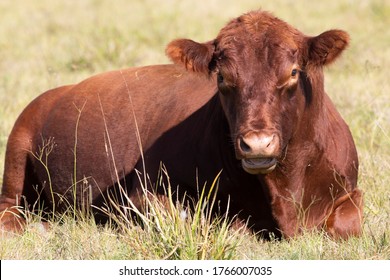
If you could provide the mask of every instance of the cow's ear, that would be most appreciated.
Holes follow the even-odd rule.
[[[208,42],[204,43],[198,43],[194,41],[187,39],[177,39],[168,44],[166,51],[167,56],[176,64],[183,64],[187,70],[191,70],[195,72],[199,72],[209,74],[211,70],[211,68],[215,46],[213,41]]]
[[[310,37],[308,40],[308,62],[312,65],[326,65],[331,63],[338,58],[344,49],[348,46],[349,40],[349,35],[345,31],[339,30],[329,30],[315,37]]]

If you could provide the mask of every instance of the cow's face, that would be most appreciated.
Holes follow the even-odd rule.
[[[215,42],[215,54],[218,86],[222,105],[229,123],[231,132],[235,145],[236,157],[242,160],[242,166],[248,173],[268,173],[274,169],[293,132],[294,125],[297,121],[298,105],[302,104],[298,99],[300,67],[299,54],[300,37],[295,30],[288,30],[287,25],[282,29],[283,35],[277,33],[274,26],[268,26],[268,23],[260,23],[249,17],[245,23],[237,20],[221,31]]]
[[[188,69],[209,74],[216,73],[221,103],[228,121],[236,153],[236,157],[242,161],[242,166],[249,174],[263,174],[271,172],[283,156],[288,143],[292,137],[299,122],[304,109],[310,102],[310,93],[305,92],[306,69],[312,67],[320,68],[324,65],[334,60],[345,47],[348,41],[348,35],[342,31],[328,31],[316,37],[307,37],[284,22],[265,12],[256,11],[246,14],[232,21],[224,28],[220,32],[217,38],[212,41],[202,44],[189,40],[184,39],[174,41],[167,46],[167,53],[175,63],[184,63]]]

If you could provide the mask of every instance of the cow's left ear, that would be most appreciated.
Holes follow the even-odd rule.
[[[310,37],[308,40],[308,62],[312,65],[317,65],[317,66],[330,64],[339,57],[343,50],[348,46],[349,40],[349,36],[347,32],[340,30],[329,30],[315,37]]]
[[[211,70],[212,61],[215,48],[214,41],[204,43],[200,43],[193,41],[189,39],[177,39],[168,44],[166,48],[166,53],[169,58],[176,64],[183,64],[187,70],[191,70],[195,72],[200,72],[205,74],[209,74]]]

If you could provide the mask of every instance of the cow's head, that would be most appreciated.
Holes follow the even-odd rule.
[[[331,30],[314,37],[306,36],[286,23],[266,12],[256,11],[246,14],[228,23],[220,32],[216,39],[205,43],[198,43],[188,39],[179,39],[172,42],[167,46],[167,54],[176,64],[184,64],[187,69],[209,75],[216,73],[221,103],[227,118],[235,148],[237,158],[242,160],[243,169],[252,174],[263,174],[271,172],[276,166],[278,161],[282,158],[287,145],[292,138],[299,124],[301,115],[312,99],[311,92],[306,92],[310,86],[306,76],[310,76],[309,69],[316,69],[321,72],[322,66],[330,63],[339,56],[342,51],[348,44],[349,38],[348,34],[339,30]]]

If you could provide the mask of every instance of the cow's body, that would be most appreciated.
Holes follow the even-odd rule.
[[[263,203],[255,202],[252,208],[244,211],[241,216],[252,216],[262,225],[255,228],[276,230],[262,188],[258,187],[257,179],[239,168],[239,162],[235,159],[229,138],[228,127],[216,95],[215,81],[186,71],[181,67],[173,65],[160,65],[116,71],[97,75],[79,84],[62,87],[44,93],[31,103],[20,116],[9,138],[8,144],[1,205],[2,209],[23,203],[20,199],[21,191],[31,205],[37,199],[36,194],[44,187],[40,198],[41,202],[45,201],[48,210],[52,209],[52,197],[51,184],[54,194],[56,212],[74,205],[74,186],[77,181],[77,205],[90,203],[98,207],[109,200],[102,195],[120,179],[138,207],[142,207],[135,190],[145,184],[142,177],[135,173],[134,168],[143,174],[144,163],[147,170],[148,182],[156,182],[161,162],[165,165],[173,187],[179,185],[183,191],[196,197],[200,187],[206,184],[209,188],[220,171],[221,200],[227,201],[230,192],[236,192],[238,197],[232,199],[231,204],[236,213],[250,203],[244,197],[258,197]],[[10,188],[6,186],[20,186],[20,188]],[[50,185],[46,166],[50,175]],[[141,140],[140,146],[138,134]],[[240,186],[238,192],[236,186]]]
[[[229,202],[229,212],[249,221],[249,225],[256,231],[282,232],[286,237],[295,235],[303,228],[325,228],[332,236],[344,238],[361,233],[362,195],[356,187],[358,162],[356,150],[348,128],[324,91],[322,66],[333,60],[345,46],[346,35],[340,31],[331,31],[317,37],[306,37],[267,13],[252,12],[229,23],[215,40],[202,44],[187,40],[173,41],[166,50],[173,61],[206,75],[189,73],[179,66],[170,65],[128,69],[95,76],[76,85],[59,88],[43,94],[30,104],[18,119],[8,141],[2,193],[0,199],[0,211],[19,205],[23,193],[31,205],[35,198],[33,185],[43,189],[45,200],[59,211],[67,205],[102,205],[102,195],[119,181],[125,186],[136,206],[140,206],[141,181],[135,170],[148,174],[151,182],[156,182],[161,162],[166,167],[172,186],[179,186],[180,191],[196,198],[199,187],[209,187],[221,170],[217,196],[222,208]],[[1,218],[2,227],[8,230],[18,229],[21,220],[8,211]],[[270,30],[264,45],[256,45]],[[242,25],[248,29],[243,33],[240,29]],[[255,46],[248,49],[253,41]]]

